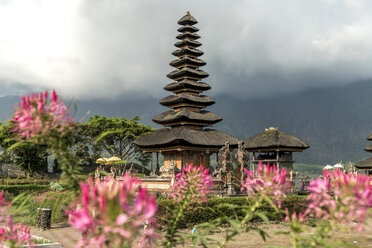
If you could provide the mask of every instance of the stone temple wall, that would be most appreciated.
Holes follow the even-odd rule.
[[[4,163],[0,163],[0,177],[11,177],[9,178],[25,177],[26,175],[26,173],[20,168],[16,165],[14,164]]]

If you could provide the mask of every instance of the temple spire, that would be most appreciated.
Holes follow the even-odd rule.
[[[196,33],[200,30],[194,26],[198,21],[187,11],[185,15],[177,22],[182,26],[177,30],[181,33],[175,37],[180,40],[174,44],[178,48],[172,54],[178,58],[170,62],[170,66],[176,68],[166,76],[175,81],[164,88],[175,94],[166,97],[160,101],[160,104],[167,106],[170,110],[164,112],[153,119],[153,121],[166,127],[176,128],[182,126],[186,126],[195,129],[201,129],[204,127],[210,126],[222,120],[222,118],[211,112],[204,110],[206,107],[215,103],[215,101],[209,97],[204,95],[199,95],[204,91],[210,89],[209,85],[200,81],[210,75],[206,72],[199,68],[207,64],[200,57],[205,53],[198,49],[202,44],[196,40],[201,37]]]

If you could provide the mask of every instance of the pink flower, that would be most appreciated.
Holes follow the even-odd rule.
[[[284,220],[286,222],[290,221],[288,220],[297,221],[301,223],[303,222],[307,219],[307,215],[306,213],[302,213],[296,214],[296,212],[293,212],[291,216],[289,213],[289,212],[288,208],[285,209],[286,215],[286,216]]]
[[[287,196],[283,192],[286,186],[286,171],[284,167],[280,171],[275,164],[273,165],[267,164],[264,168],[261,161],[258,166],[257,175],[255,176],[253,171],[246,170],[247,177],[245,183],[242,187],[242,191],[246,190],[249,196],[257,194],[261,194],[271,196],[276,204],[277,204],[280,209],[281,205],[281,200]]]
[[[72,226],[77,228],[78,229],[83,232],[87,231],[89,228],[93,226],[93,220],[89,212],[86,208],[85,208],[74,211],[71,211],[67,213],[70,215],[70,222]]]
[[[11,216],[3,215],[3,214],[8,212],[7,206],[3,200],[3,192],[0,192],[0,247],[19,247],[23,245],[28,245],[28,247],[34,247],[34,244],[31,239],[30,229],[28,226],[24,226],[23,223],[18,224],[14,224]]]
[[[44,134],[45,135],[53,131],[57,131],[63,133],[70,127],[73,121],[69,116],[68,109],[61,100],[58,100],[57,94],[53,90],[51,100],[48,99],[48,93],[47,91],[43,93],[29,95],[21,98],[21,102],[15,111],[14,120],[17,125],[14,131],[21,133],[22,137],[29,138]]]
[[[338,170],[335,172],[328,171],[325,175],[325,179],[318,179],[311,181],[308,188],[312,193],[307,197],[310,202],[306,213],[314,212],[316,216],[325,219],[332,219],[340,223],[352,226],[357,230],[361,230],[367,214],[367,210],[372,206],[372,196],[371,179],[365,175],[356,175],[352,173],[348,174]]]
[[[155,198],[147,192],[147,190],[140,187],[140,181],[136,178],[129,175],[125,174],[122,181],[110,181],[94,184],[92,177],[85,183],[81,183],[82,195],[82,208],[69,212],[71,225],[83,232],[84,235],[77,245],[79,247],[112,247],[118,244],[125,244],[126,247],[133,247],[132,244],[137,237],[141,240],[144,238],[149,241],[160,236],[154,232],[149,235],[147,231],[143,229],[144,224],[150,228],[154,228],[157,224],[154,217],[157,210]],[[145,247],[152,247],[151,244]]]
[[[208,169],[204,169],[202,165],[198,167],[191,164],[182,169],[182,172],[176,175],[176,181],[172,188],[172,191],[169,197],[176,202],[180,202],[186,197],[190,197],[190,203],[191,205],[195,204],[199,204],[207,201],[207,197],[209,189],[212,184],[210,180],[209,171]]]

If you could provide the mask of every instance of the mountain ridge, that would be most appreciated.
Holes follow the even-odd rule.
[[[212,127],[228,133],[244,140],[258,133],[271,126],[277,127],[281,130],[301,138],[309,144],[310,148],[301,153],[296,153],[295,158],[298,162],[320,164],[331,164],[340,161],[358,161],[370,155],[362,149],[369,143],[366,139],[372,129],[372,81],[366,81],[343,86],[313,89],[295,93],[258,99],[236,99],[227,95],[217,95],[212,97],[217,101],[215,105],[208,107],[209,110],[223,117],[223,121]],[[161,126],[152,122],[152,118],[167,109],[159,104],[161,98],[147,97],[138,98],[134,97],[121,99],[78,101],[75,119],[79,121],[84,121],[94,114],[99,115],[131,118],[136,115],[141,118],[141,122],[157,129]],[[14,104],[19,101],[19,97],[15,96],[0,97],[0,121],[11,118]],[[85,114],[90,110],[90,114]]]

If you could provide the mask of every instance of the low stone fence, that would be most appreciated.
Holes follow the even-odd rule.
[[[141,186],[144,188],[148,189],[149,191],[160,192],[169,192],[171,189],[173,185],[174,181],[174,179],[169,177],[144,177],[146,178],[141,178]]]

